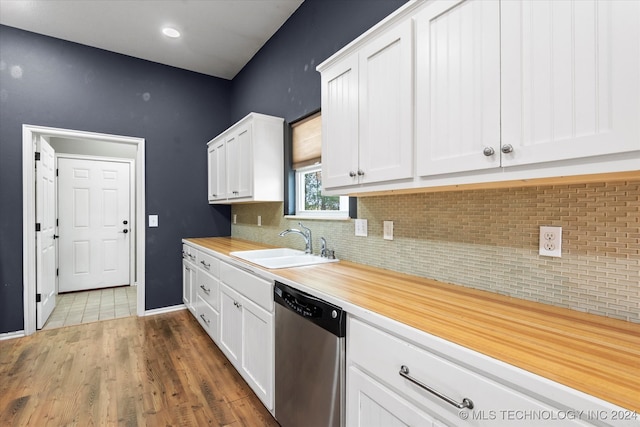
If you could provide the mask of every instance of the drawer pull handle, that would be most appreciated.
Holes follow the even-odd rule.
[[[402,365],[400,370],[399,375],[422,388],[432,394],[445,401],[450,404],[459,409],[467,408],[468,409],[473,409],[474,405],[472,401],[467,398],[463,398],[462,403],[459,403],[447,396],[441,393],[409,375],[409,369],[406,365]]]
[[[209,325],[211,323],[210,320],[205,317],[204,314],[200,314],[200,316],[203,320],[205,322]]]
[[[211,264],[209,263],[207,263],[203,260],[201,260],[201,264],[207,269],[210,269]]]
[[[200,285],[200,287],[205,293],[210,294],[211,289],[210,288],[206,288],[204,285]]]

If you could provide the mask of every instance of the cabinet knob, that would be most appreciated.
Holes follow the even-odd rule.
[[[489,157],[495,154],[495,151],[493,147],[488,146],[484,148],[483,153],[485,156]]]
[[[501,148],[502,153],[507,154],[513,152],[513,146],[510,144],[505,144],[507,145],[503,145]]]
[[[362,176],[365,175],[364,171],[363,171],[360,169],[358,169],[357,174],[358,176]]]
[[[349,176],[353,178],[356,177],[356,173],[354,171],[350,171],[349,174]]]

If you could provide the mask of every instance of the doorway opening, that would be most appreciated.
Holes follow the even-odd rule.
[[[44,141],[63,157],[68,158],[96,159],[130,164],[130,218],[112,218],[118,222],[119,231],[125,234],[119,237],[127,239],[131,255],[127,271],[130,277],[129,284],[136,285],[136,313],[140,316],[145,314],[145,269],[145,184],[144,179],[145,151],[144,138],[138,138],[28,125],[23,125],[23,276],[24,298],[24,335],[32,334],[38,327],[37,315],[43,295],[38,293],[39,284],[47,281],[43,274],[39,257],[38,239],[44,237],[37,224],[38,203],[42,202],[37,198],[35,161],[40,141]],[[103,245],[109,250],[115,248],[111,241]],[[57,275],[55,279],[56,295],[58,290]],[[60,251],[56,243],[56,252]],[[53,239],[58,237],[55,233]]]

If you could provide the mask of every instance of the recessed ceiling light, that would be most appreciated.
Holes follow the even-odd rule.
[[[165,27],[162,29],[162,33],[168,37],[173,38],[179,38],[181,34],[180,33],[179,31],[174,28],[170,27]]]

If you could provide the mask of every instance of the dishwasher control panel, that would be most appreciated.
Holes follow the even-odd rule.
[[[339,307],[328,302],[306,293],[278,282],[275,282],[274,291],[274,301],[278,304],[340,337],[344,337],[346,330],[346,317],[344,311]]]

